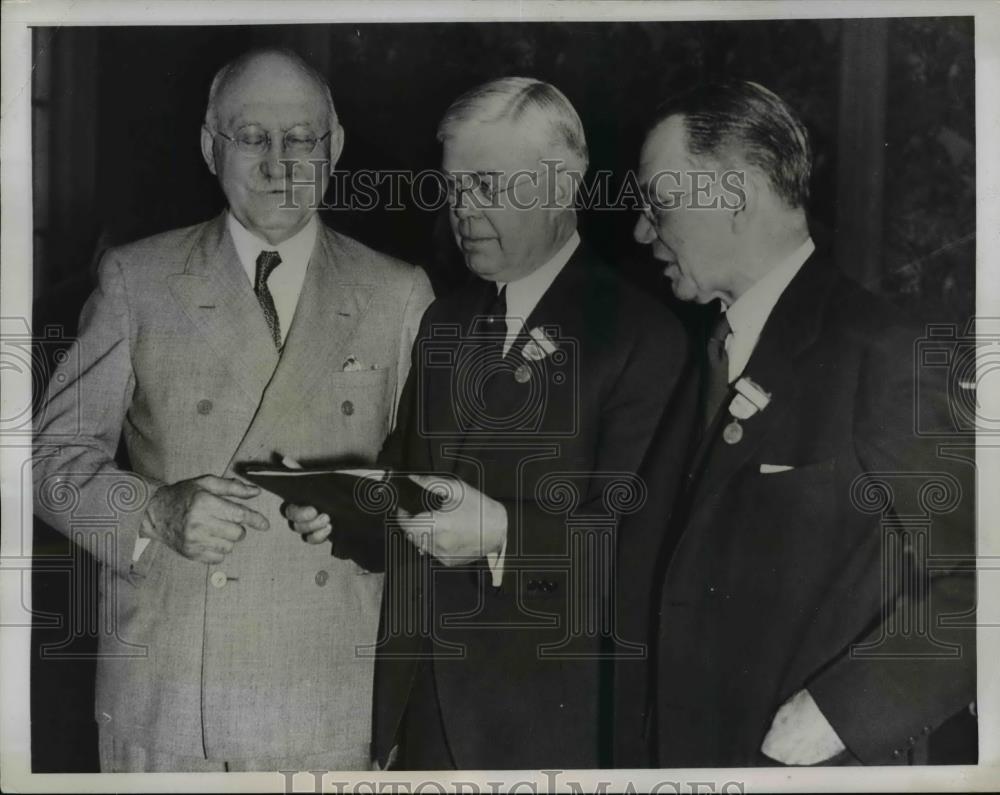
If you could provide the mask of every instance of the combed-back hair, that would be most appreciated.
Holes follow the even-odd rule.
[[[491,81],[465,92],[449,106],[438,127],[437,139],[442,142],[453,135],[457,128],[467,123],[521,122],[537,124],[539,130],[546,134],[555,150],[564,156],[568,166],[585,173],[589,160],[589,155],[583,126],[577,112],[564,94],[552,85],[533,78],[511,76]]]
[[[724,81],[698,85],[666,100],[658,109],[650,126],[650,130],[672,116],[681,116],[686,134],[687,150],[694,155],[706,155],[725,163],[735,156],[760,169],[767,177],[778,195],[792,208],[804,207],[808,201],[812,162],[812,153],[807,129],[793,109],[777,95],[759,84],[748,81]]]

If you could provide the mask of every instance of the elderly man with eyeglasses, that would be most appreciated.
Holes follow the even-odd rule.
[[[349,769],[368,766],[373,663],[355,650],[375,641],[382,579],[329,547],[306,544],[282,521],[279,499],[238,479],[239,465],[285,455],[301,461],[373,462],[390,428],[417,324],[433,295],[424,273],[324,227],[315,214],[345,141],[328,88],[321,76],[290,51],[251,52],[222,67],[211,85],[201,151],[228,201],[228,209],[212,221],[148,238],[108,252],[101,265],[98,287],[83,310],[75,352],[55,376],[43,411],[36,417],[35,511],[84,547],[103,565],[102,606],[108,631],[101,639],[94,712],[100,728],[101,769],[106,772]]]

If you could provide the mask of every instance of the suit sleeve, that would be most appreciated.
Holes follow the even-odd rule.
[[[33,486],[36,515],[63,533],[120,576],[127,576],[134,572],[132,557],[146,504],[160,482],[117,467],[115,456],[135,384],[130,355],[131,319],[122,270],[114,252],[107,253],[99,268],[99,284],[82,309],[78,337],[64,361],[58,365],[51,377],[45,401],[34,417]]]
[[[899,335],[874,349],[860,377],[855,420],[855,447],[864,472],[901,475],[892,479],[892,502],[880,521],[929,518],[925,549],[919,536],[905,552],[915,587],[898,587],[886,594],[882,618],[859,644],[875,651],[875,656],[844,655],[807,685],[810,693],[848,748],[866,764],[902,758],[917,740],[969,705],[975,699],[974,440],[969,437],[925,437],[917,429],[951,427],[946,383],[928,367],[919,371],[919,394],[915,393],[914,333]],[[949,449],[938,449],[945,440]]]
[[[638,324],[630,345],[630,349],[602,405],[598,421],[599,435],[592,468],[582,474],[591,476],[589,486],[573,510],[575,517],[604,517],[607,512],[601,474],[624,474],[635,478],[670,397],[673,393],[687,356],[687,342],[678,322],[665,314],[647,318],[648,323]],[[564,511],[557,511],[534,500],[519,500],[504,502],[508,515],[508,530],[506,556],[508,562],[519,556],[565,556],[570,548]],[[581,368],[580,378],[587,378],[585,369]]]

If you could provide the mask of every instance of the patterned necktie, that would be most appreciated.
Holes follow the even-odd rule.
[[[725,342],[731,331],[727,315],[723,311],[715,322],[710,333],[706,347],[707,361],[704,423],[706,428],[711,426],[729,390],[729,365]]]
[[[276,348],[280,350],[282,346],[280,324],[271,292],[268,287],[267,280],[275,268],[282,262],[278,251],[265,251],[260,253],[256,261],[256,269],[254,287],[254,291],[262,308]]]

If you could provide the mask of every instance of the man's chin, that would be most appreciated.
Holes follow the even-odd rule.
[[[501,271],[503,267],[503,263],[497,261],[496,257],[482,252],[470,251],[463,250],[463,258],[467,267],[474,273],[482,278],[490,280],[494,279],[497,273]]]
[[[674,279],[667,276],[670,283],[671,289],[675,297],[679,300],[687,302],[691,302],[702,303],[701,299],[696,290],[691,285],[686,283],[681,279]]]
[[[280,243],[291,237],[303,228],[311,217],[311,213],[303,215],[300,211],[295,212],[278,210],[272,213],[249,216],[245,225],[248,230],[274,244]]]

